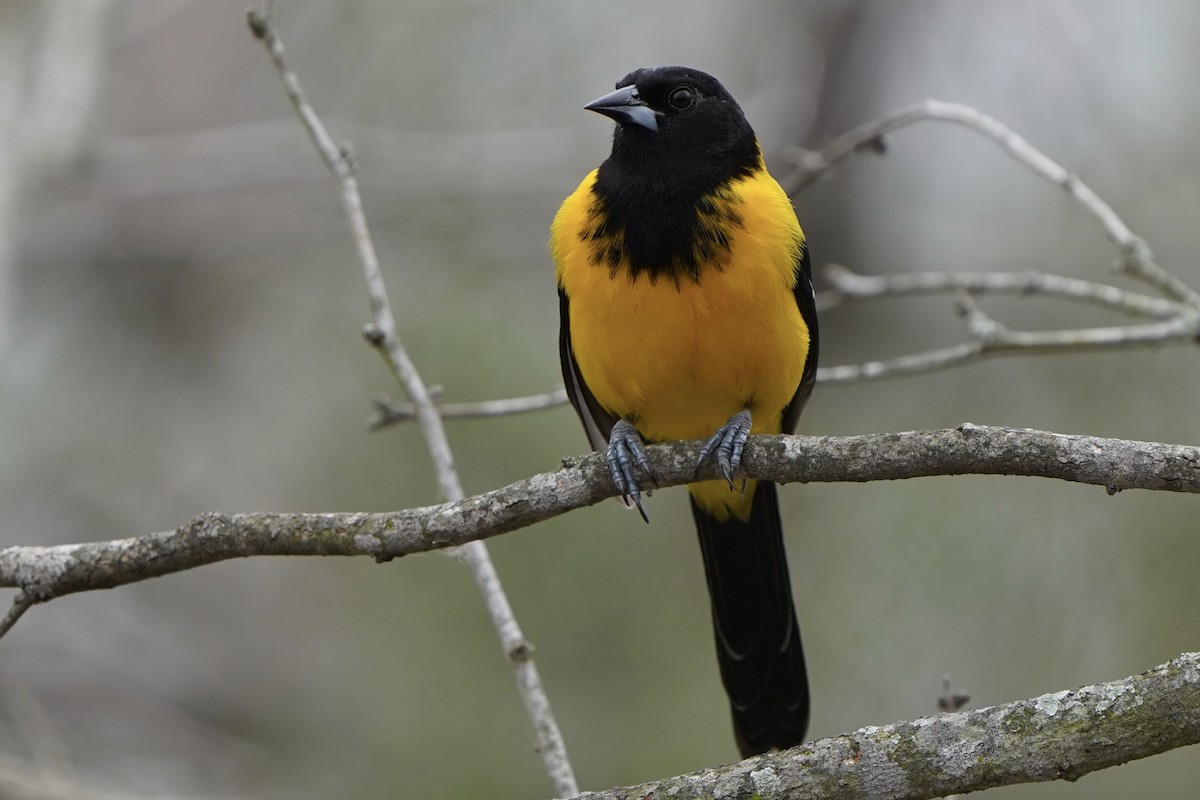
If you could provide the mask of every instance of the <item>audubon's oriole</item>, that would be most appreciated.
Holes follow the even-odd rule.
[[[552,224],[551,245],[560,296],[560,356],[567,392],[594,449],[605,452],[616,488],[644,514],[637,471],[653,481],[643,443],[707,437],[699,462],[715,459],[724,478],[688,485],[707,576],[720,672],[731,704],[736,739],[743,756],[798,745],[806,733],[810,704],[805,663],[790,588],[775,484],[759,481],[733,484],[748,434],[792,432],[814,382],[819,339],[806,241],[788,196],[766,170],[757,138],[734,99],[716,79],[695,69],[674,66],[639,69],[621,79],[614,90],[584,107],[617,121],[611,154],[563,203]]]

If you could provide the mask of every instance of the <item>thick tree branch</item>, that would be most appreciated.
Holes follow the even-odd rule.
[[[688,800],[719,797],[728,800],[863,800],[886,797],[895,800],[923,800],[1013,784],[1077,779],[1091,772],[1200,742],[1200,653],[1188,653],[1147,672],[1115,681],[992,707],[867,728],[733,764],[635,786],[579,795],[578,800],[641,800],[652,797]]]
[[[71,593],[111,588],[234,558],[275,555],[314,556],[366,556],[384,561],[405,555],[460,546],[528,526],[616,495],[602,455],[589,454],[566,466],[464,500],[388,513],[309,514],[204,514],[176,530],[113,541],[43,547],[17,546],[0,549],[0,587],[20,588],[29,602],[42,602]],[[843,437],[755,436],[746,448],[744,476],[784,482],[860,482],[940,475],[997,474],[1046,477],[1106,487],[1109,493],[1135,488],[1200,493],[1200,447],[1133,441],[964,424],[953,429]],[[715,465],[695,470],[700,441],[655,445],[647,449],[660,486],[666,487],[717,476]]]

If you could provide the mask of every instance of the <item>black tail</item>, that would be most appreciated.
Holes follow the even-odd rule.
[[[743,757],[798,745],[803,739],[809,722],[810,702],[804,657],[792,599],[775,483],[757,482],[748,522],[732,518],[720,522],[698,507],[693,498],[692,507],[701,546],[710,596],[719,668],[730,701],[736,738]]]

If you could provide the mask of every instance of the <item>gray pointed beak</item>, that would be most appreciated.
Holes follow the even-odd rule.
[[[636,85],[630,85],[616,90],[592,101],[583,107],[609,117],[623,125],[633,123],[654,132],[658,130],[657,118],[658,114],[641,100]]]

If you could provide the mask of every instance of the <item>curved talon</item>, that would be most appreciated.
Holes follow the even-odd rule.
[[[641,490],[634,473],[635,465],[657,486],[641,436],[632,424],[623,419],[615,424],[610,433],[606,455],[609,471],[615,486],[625,499],[635,505],[644,521],[649,521],[641,501]]]
[[[698,459],[697,468],[702,467],[714,454],[721,473],[728,483],[731,491],[734,487],[734,475],[740,467],[744,447],[751,430],[751,414],[749,409],[743,409],[732,417],[714,433],[702,448]]]

